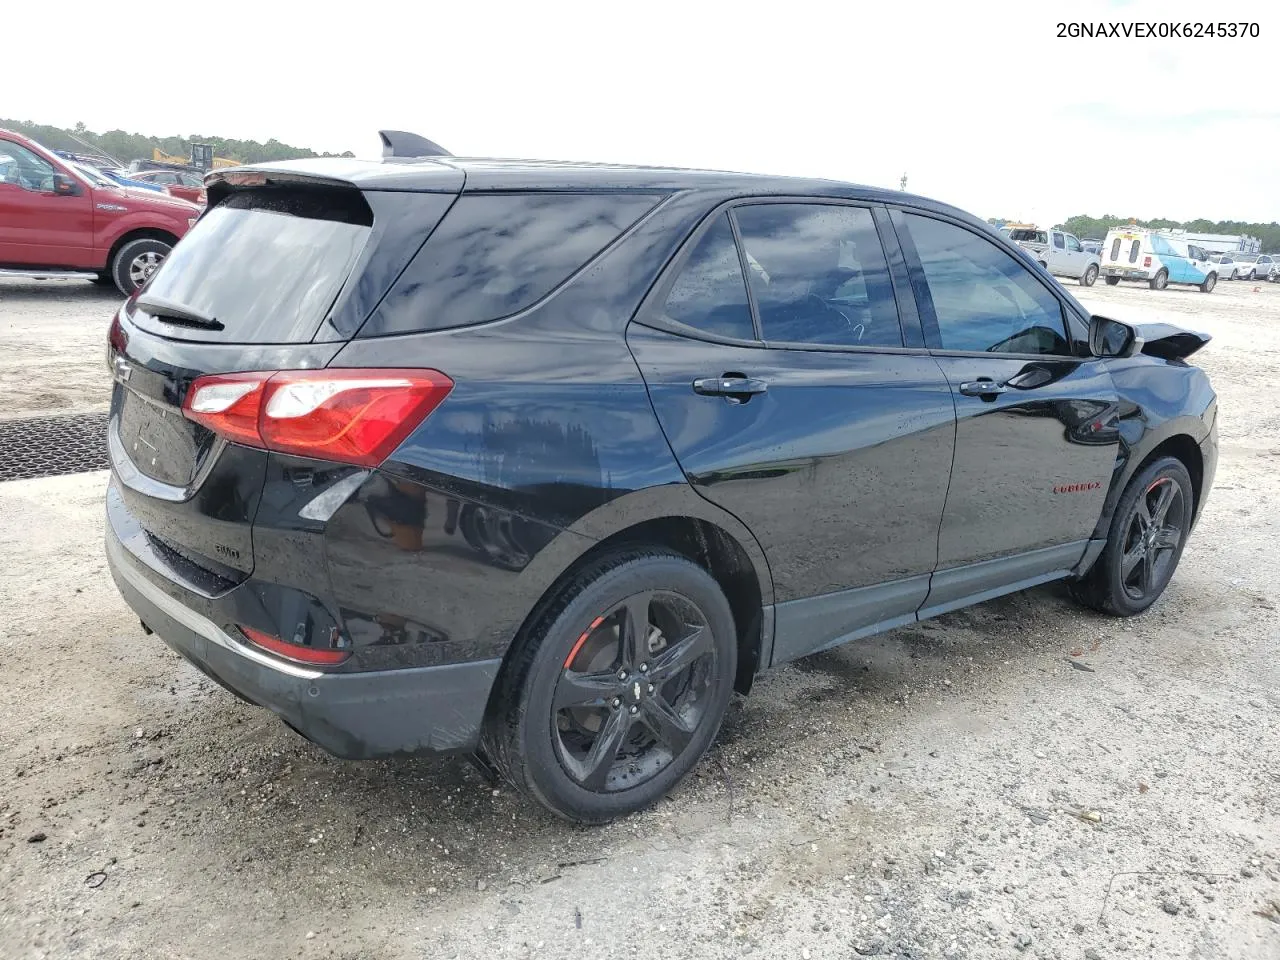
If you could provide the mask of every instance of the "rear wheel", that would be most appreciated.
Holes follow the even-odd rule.
[[[520,638],[500,681],[482,744],[491,764],[517,788],[566,820],[597,824],[640,809],[658,800],[693,768],[717,734],[732,692],[737,656],[736,632],[730,606],[716,582],[704,570],[683,557],[653,548],[606,556],[583,569],[566,584],[532,631]]]
[[[1168,279],[1168,275],[1166,270],[1162,268],[1149,282],[1150,288],[1156,290],[1162,290],[1167,287]]]
[[[1146,610],[1162,593],[1174,573],[1190,530],[1193,510],[1193,490],[1189,474],[1180,460],[1166,456],[1152,463],[1130,482],[1117,507],[1103,552],[1087,574],[1069,585],[1073,596],[1087,606],[1116,616],[1132,616]]]
[[[1098,274],[1098,267],[1091,264],[1086,270],[1079,281],[1082,286],[1089,287],[1093,285],[1097,278]]]
[[[103,272],[92,278],[91,282],[100,286],[111,286],[115,284],[115,280],[111,272]]]
[[[1114,286],[1119,284],[1121,278],[1114,276],[1107,276],[1105,279],[1106,284],[1110,286]]]
[[[1207,293],[1211,292],[1214,288],[1216,284],[1217,278],[1216,274],[1210,273],[1205,280],[1200,286],[1200,291]]]
[[[164,241],[148,238],[144,238],[125,243],[117,252],[111,264],[111,275],[117,287],[127,296],[131,296],[159,267],[173,247]]]

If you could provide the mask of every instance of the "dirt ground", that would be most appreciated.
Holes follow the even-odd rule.
[[[1020,594],[804,660],[771,673],[733,707],[721,738],[691,780],[655,809],[604,828],[569,828],[505,790],[494,790],[462,760],[433,758],[364,763],[336,761],[199,675],[140,627],[113,589],[101,551],[103,472],[0,485],[0,958],[191,958],[798,957],[1280,958],[1280,550],[1280,285],[1225,283],[1212,294],[1122,286],[1078,291],[1090,308],[1123,319],[1165,318],[1215,335],[1199,357],[1221,395],[1221,464],[1205,516],[1164,599],[1143,617],[1121,622],[1078,610],[1057,586]],[[116,297],[83,283],[0,281],[0,409],[8,417],[105,408],[104,332]]]

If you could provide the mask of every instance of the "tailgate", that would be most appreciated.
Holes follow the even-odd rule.
[[[111,464],[123,502],[151,546],[189,580],[207,581],[210,574],[227,587],[246,579],[254,567],[252,529],[264,486],[269,454],[263,450],[230,442],[184,416],[181,406],[194,380],[208,374],[324,368],[348,340],[451,204],[456,193],[362,192],[353,186],[288,178],[279,183],[260,175],[247,179],[243,188],[210,188],[212,205],[138,294],[122,307],[112,326],[109,358],[114,379],[108,441]]]

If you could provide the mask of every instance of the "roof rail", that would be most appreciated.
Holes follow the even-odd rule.
[[[435,143],[414,133],[392,130],[380,130],[379,135],[383,144],[383,157],[412,157],[453,156],[447,150]]]

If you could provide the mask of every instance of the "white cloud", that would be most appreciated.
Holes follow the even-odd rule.
[[[5,13],[6,35],[32,41],[7,45],[0,116],[165,134],[210,133],[376,155],[378,127],[416,130],[459,154],[530,156],[714,167],[822,176],[893,187],[906,171],[910,189],[989,215],[1056,221],[1080,212],[1280,220],[1280,198],[1273,172],[1280,142],[1280,104],[1273,79],[1280,19],[1263,5],[1232,5],[1228,14],[1202,2],[1080,2],[1047,7],[1008,0],[962,5],[908,1],[864,5],[796,0],[783,4],[701,4],[694,2],[415,4],[369,0],[356,6],[260,3],[175,5],[158,10],[59,3],[57,16],[28,3]],[[1261,20],[1259,39],[1057,39],[1057,20],[1200,21],[1217,15]]]

